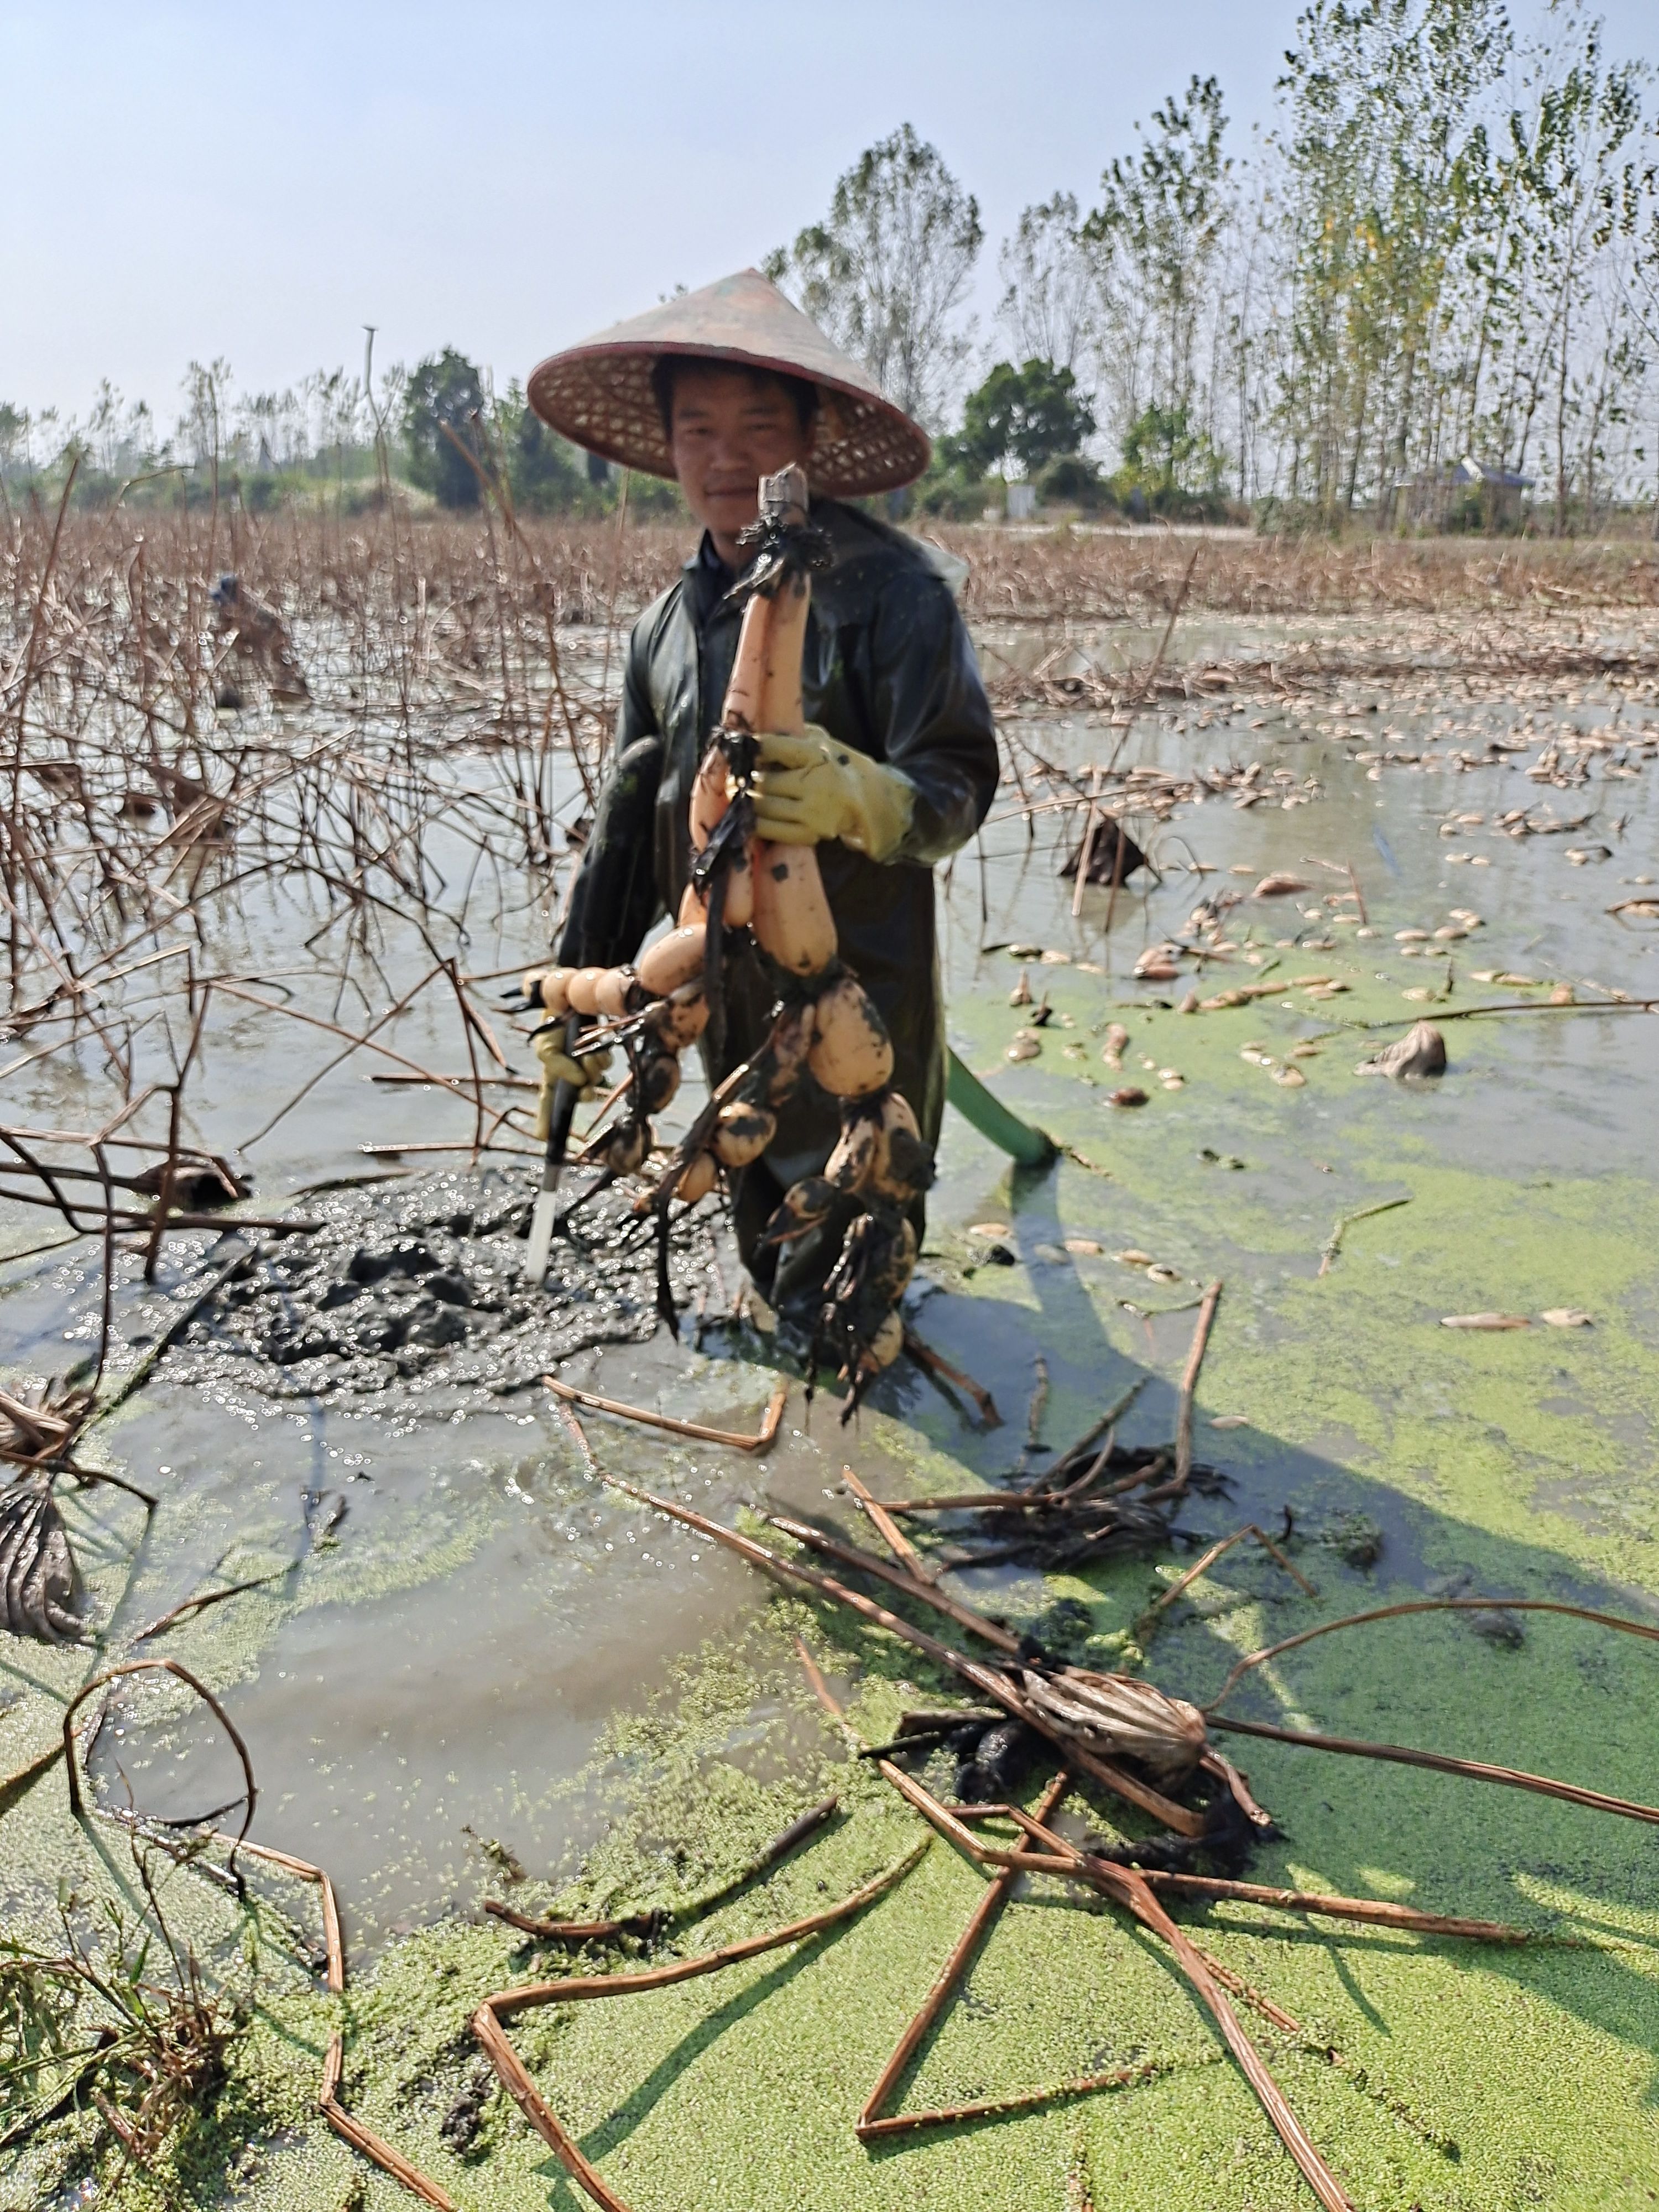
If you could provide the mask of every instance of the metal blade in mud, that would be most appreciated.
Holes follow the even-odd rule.
[[[579,1093],[577,1086],[562,1079],[556,1086],[540,1189],[535,1200],[526,1256],[526,1279],[539,1285],[545,1275],[550,1261],[557,1193]],[[577,1042],[578,1019],[573,1016],[567,1026],[565,1051],[572,1053]]]
[[[526,1273],[528,1279],[538,1285],[545,1276],[550,1263],[556,1216],[557,1190],[577,1096],[574,1086],[562,1081],[556,1090],[552,1127],[541,1185],[534,1204],[526,1252]]]

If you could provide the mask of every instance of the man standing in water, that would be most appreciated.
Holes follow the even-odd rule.
[[[996,787],[999,761],[993,719],[963,623],[931,549],[842,501],[902,486],[923,472],[930,454],[927,435],[755,270],[684,296],[541,363],[529,380],[531,404],[568,439],[624,465],[675,478],[704,535],[681,576],[634,624],[613,753],[556,957],[562,966],[611,966],[631,960],[659,915],[677,913],[690,869],[688,797],[721,710],[742,616],[729,593],[746,558],[740,535],[757,519],[758,479],[799,463],[811,486],[811,520],[826,536],[831,563],[814,576],[802,672],[809,727],[804,738],[760,733],[756,830],[763,840],[815,846],[843,958],[881,1010],[896,1050],[895,1085],[912,1104],[930,1146],[939,1133],[946,1074],[932,871],[979,828]],[[757,1240],[786,1189],[822,1167],[841,1132],[836,1102],[809,1081],[781,1113],[772,1146],[734,1180],[734,1220],[746,1266],[780,1314],[809,1330],[841,1233],[821,1230],[777,1252]],[[764,1040],[775,994],[756,952],[740,939],[726,957],[725,1034],[716,1082]],[[549,1077],[588,1082],[596,1069],[554,1056]]]

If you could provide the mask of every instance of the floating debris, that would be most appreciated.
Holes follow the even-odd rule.
[[[1384,1533],[1379,1522],[1358,1510],[1348,1510],[1337,1513],[1323,1528],[1315,1533],[1313,1540],[1335,1554],[1344,1564],[1358,1571],[1365,1571],[1375,1565],[1384,1550]]]
[[[83,1627],[76,1610],[81,1593],[80,1579],[49,1476],[25,1474],[14,1480],[0,1495],[0,1602],[3,1603],[3,1624],[11,1633],[51,1644],[80,1641]]]
[[[1355,1073],[1377,1074],[1396,1079],[1437,1076],[1445,1072],[1448,1063],[1443,1035],[1432,1023],[1419,1020],[1402,1038],[1357,1066]]]
[[[1074,881],[1086,851],[1084,880],[1093,887],[1109,888],[1122,883],[1146,865],[1146,857],[1132,836],[1108,815],[1093,813],[1083,841],[1062,861],[1058,872],[1062,878]]]
[[[1528,1328],[1531,1324],[1528,1317],[1492,1311],[1443,1317],[1440,1325],[1453,1329],[1493,1332]]]
[[[1508,1612],[1495,1610],[1472,1614],[1466,1623],[1472,1632],[1498,1649],[1513,1651],[1523,1648],[1526,1639],[1522,1625]]]
[[[1346,1230],[1353,1223],[1399,1208],[1412,1202],[1408,1195],[1382,1201],[1338,1219],[1321,1253],[1321,1262],[1317,1273],[1321,1278],[1328,1273],[1339,1253]]]

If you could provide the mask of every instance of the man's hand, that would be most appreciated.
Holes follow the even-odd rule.
[[[557,1084],[562,1080],[575,1087],[579,1100],[592,1097],[604,1084],[611,1056],[609,1048],[574,1057],[565,1052],[563,1026],[560,1024],[532,1038],[531,1042],[542,1068],[542,1084],[538,1103],[536,1130],[537,1141],[546,1143],[550,1133],[554,1097]]]
[[[836,839],[879,862],[892,858],[908,828],[915,803],[915,788],[904,775],[836,739],[819,726],[808,725],[802,736],[759,733],[760,765],[755,781],[756,833],[763,840],[787,844],[811,844]]]

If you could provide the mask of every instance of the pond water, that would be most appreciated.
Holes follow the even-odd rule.
[[[1526,684],[1503,699],[1370,679],[1302,702],[1243,698],[1146,714],[1127,729],[1081,712],[1018,726],[1015,737],[1074,774],[1108,760],[1179,771],[1261,763],[1266,799],[1213,796],[1135,830],[1163,873],[1081,897],[1057,874],[1056,815],[1023,819],[1006,781],[982,839],[940,878],[941,941],[953,1044],[1011,1104],[1092,1161],[1018,1181],[975,1131],[948,1115],[912,1317],[927,1339],[993,1392],[1006,1423],[990,1433],[907,1365],[883,1383],[855,1429],[792,1391],[778,1443],[763,1461],[592,1418],[588,1437],[608,1466],[726,1513],[738,1498],[849,1519],[838,1475],[849,1452],[875,1492],[972,1486],[1014,1466],[1039,1353],[1049,1376],[1040,1446],[1063,1447],[1130,1380],[1150,1377],[1125,1425],[1130,1440],[1167,1437],[1199,1283],[1226,1278],[1225,1315],[1273,1334],[1274,1284],[1313,1273],[1333,1219],[1391,1195],[1425,1165],[1519,1186],[1613,1172],[1650,1179],[1659,1024],[1648,1012],[1550,1012],[1445,1023],[1453,1067],[1443,1082],[1410,1089],[1350,1075],[1354,1062],[1421,1015],[1548,995],[1659,997],[1659,925],[1608,913],[1655,879],[1657,709],[1627,690]],[[757,1599],[745,1568],[605,1493],[533,1377],[554,1357],[577,1383],[717,1425],[752,1429],[770,1388],[765,1338],[730,1315],[740,1278],[720,1240],[676,1261],[683,1298],[702,1300],[702,1328],[572,1350],[523,1318],[509,1252],[484,1253],[462,1221],[517,1202],[534,1172],[528,1139],[506,1132],[478,1176],[465,1164],[472,1110],[438,1088],[374,1084],[362,1054],[335,1066],[264,1134],[270,1115],[338,1045],[244,1002],[223,1001],[191,1105],[194,1140],[249,1158],[260,1205],[329,1218],[342,1254],[428,1234],[439,1267],[471,1278],[471,1329],[404,1373],[391,1358],[342,1389],[327,1352],[278,1359],[292,1244],[256,1261],[260,1326],[234,1346],[234,1310],[220,1305],[100,1435],[113,1465],[160,1500],[149,1518],[100,1502],[93,1559],[100,1629],[112,1650],[190,1596],[225,1582],[269,1578],[156,1642],[214,1680],[251,1747],[261,1790],[255,1835],[331,1869],[359,1946],[477,1900],[509,1856],[538,1875],[571,1863],[608,1818],[588,1766],[608,1717]],[[106,1798],[177,1818],[229,1799],[234,1765],[210,1725],[145,1681],[112,1705],[92,1762]],[[98,1255],[87,1243],[5,1266],[0,1295],[8,1366],[27,1379],[61,1371],[97,1337]],[[298,884],[261,887],[211,921],[220,962],[324,1017],[331,997],[305,945],[319,917]],[[1181,929],[1195,904],[1273,871],[1297,875],[1307,890],[1229,910],[1234,954],[1170,985],[1133,981],[1137,956]],[[238,1247],[176,1237],[152,1292],[124,1260],[118,1328],[136,1357]],[[474,888],[462,958],[477,973],[536,959],[548,940],[544,885]],[[40,1127],[88,1126],[108,1110],[109,1081],[91,1052],[12,1077],[6,1117]],[[1237,1520],[1273,1516],[1286,1493],[1285,1455],[1224,1429],[1201,1448],[1233,1474]],[[464,1070],[452,1005],[429,992],[380,1036],[420,1066]],[[1343,994],[1181,1017],[1174,1002],[1275,972],[1340,980]],[[415,935],[381,918],[376,1014],[419,972]],[[1007,1062],[1020,972],[1054,1010],[1035,1058]],[[1267,649],[1330,629],[1257,623],[1190,640],[1207,651]],[[965,1582],[1024,1618],[1043,1604],[1041,1580],[990,1570]],[[1180,1279],[1161,1285],[1109,1257],[1128,1245],[1158,1250]],[[50,1235],[49,1216],[6,1209],[4,1249]],[[1238,1049],[1255,1042],[1307,1085],[1277,1089]],[[1131,1030],[1120,1073],[1101,1066],[1101,1033],[1115,1020]],[[1577,827],[1519,836],[1498,819],[1526,809]],[[410,1178],[307,1199],[307,1187],[368,1173]],[[1557,787],[1527,774],[1550,751],[1588,780]],[[1369,1225],[1361,1265],[1388,1271],[1388,1219]],[[1396,1572],[1417,1571],[1405,1519],[1393,1528]],[[1149,1092],[1142,1109],[1113,1109],[1108,1093],[1132,1081]],[[689,1079],[665,1127],[680,1127],[701,1094]],[[762,1733],[750,1757],[787,1759],[789,1743]],[[1340,1468],[1347,1441],[1334,1428],[1316,1455]],[[1145,659],[1146,636],[1086,642]],[[1641,1406],[1602,1412],[1645,1437]],[[362,1142],[411,1148],[365,1165]]]

